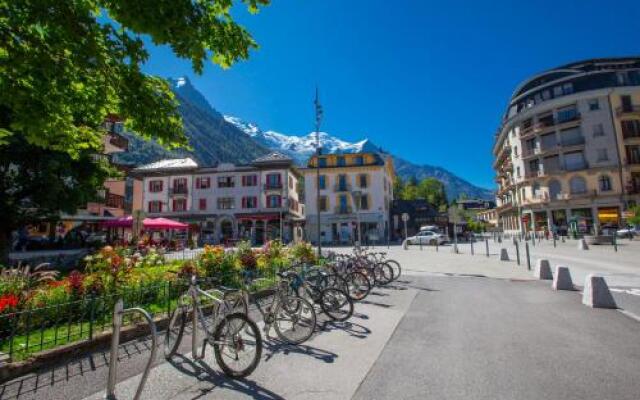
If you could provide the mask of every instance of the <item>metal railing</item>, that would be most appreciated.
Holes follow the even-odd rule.
[[[145,310],[141,308],[134,308],[124,309],[124,303],[122,299],[118,299],[114,307],[110,356],[108,378],[105,398],[108,400],[116,400],[115,389],[117,381],[118,348],[120,339],[120,332],[122,325],[124,315],[133,313],[137,313],[141,314],[149,326],[151,333],[151,349],[148,361],[145,368],[134,396],[134,400],[139,400],[145,385],[154,360],[157,349],[157,331],[155,323],[151,315]]]
[[[585,140],[584,136],[575,136],[577,137],[562,138],[561,141],[561,145],[564,146],[572,146],[581,145],[585,144]]]
[[[56,304],[49,299],[49,304],[38,307],[30,307],[22,310],[0,313],[0,363],[9,363],[23,360],[36,353],[66,345],[93,341],[100,335],[108,333],[112,325],[112,309],[120,298],[128,307],[152,309],[157,316],[168,318],[175,307],[177,297],[185,291],[186,284],[179,280],[157,283],[143,284],[139,286],[115,288],[112,292],[100,296],[89,294],[72,301],[62,301]],[[226,273],[215,273],[210,276],[211,285],[220,284],[229,287],[238,287],[242,280],[242,271],[234,271]],[[274,270],[260,271],[260,276],[271,280],[275,279]],[[193,252],[187,255],[195,258],[197,253]],[[125,325],[131,323],[130,319]]]
[[[186,187],[173,187],[169,189],[169,194],[170,196],[179,195],[187,195],[188,193],[188,188]]]
[[[337,192],[347,192],[351,190],[351,185],[348,183],[338,183],[334,185],[334,191]]]
[[[627,114],[640,113],[640,105],[633,105],[631,106],[625,106],[617,107],[616,110],[616,115],[619,116]]]

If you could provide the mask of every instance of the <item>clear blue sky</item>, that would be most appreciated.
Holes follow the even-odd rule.
[[[313,98],[315,84],[319,85],[325,113],[323,130],[347,140],[356,140],[367,137],[383,148],[412,162],[442,166],[476,184],[492,188],[491,151],[493,136],[512,90],[523,79],[537,72],[579,59],[640,54],[640,2],[636,0],[597,1],[593,0],[517,2],[503,1],[333,0],[273,0],[273,4],[254,16],[239,10],[236,15],[261,45],[249,60],[224,71],[210,64],[201,76],[194,75],[188,62],[176,59],[167,48],[151,48],[151,58],[146,67],[147,72],[167,77],[187,75],[218,111],[255,122],[263,128],[290,134],[305,134],[313,129]]]

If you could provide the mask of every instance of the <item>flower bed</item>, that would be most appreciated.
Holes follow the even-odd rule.
[[[274,241],[259,249],[252,249],[248,243],[240,243],[235,250],[226,250],[219,246],[206,246],[196,259],[185,261],[166,261],[163,256],[150,247],[142,251],[108,246],[85,258],[85,268],[81,271],[73,271],[64,277],[41,266],[32,269],[28,267],[4,268],[0,275],[0,350],[11,362],[27,358],[30,354],[80,340],[92,340],[97,333],[110,329],[111,315],[116,299],[122,297],[126,307],[142,307],[157,315],[163,313],[168,316],[175,306],[179,295],[187,288],[182,278],[195,274],[201,277],[212,278],[211,282],[230,287],[241,287],[247,273],[270,279],[265,283],[275,282],[275,272],[293,262],[314,262],[314,253],[310,245],[304,243],[285,248],[281,243]]]

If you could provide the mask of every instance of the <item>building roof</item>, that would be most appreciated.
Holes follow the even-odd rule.
[[[167,159],[140,166],[134,170],[141,172],[149,172],[165,170],[174,170],[191,169],[198,168],[198,164],[194,160],[190,158],[182,158],[178,159]]]
[[[283,154],[277,152],[273,152],[266,155],[257,158],[252,161],[253,164],[278,163],[292,163],[293,161],[291,158]]]

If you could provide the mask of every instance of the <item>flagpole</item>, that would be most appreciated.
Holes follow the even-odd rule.
[[[316,85],[315,101],[314,101],[316,122],[315,126],[316,144],[316,208],[317,238],[318,255],[320,258],[322,249],[321,240],[320,195],[320,167],[319,163],[320,153],[320,141],[319,136],[320,124],[322,116],[322,109],[319,100],[319,95],[317,86]]]

